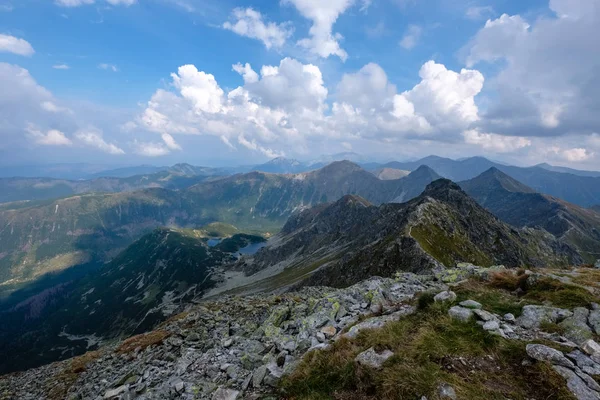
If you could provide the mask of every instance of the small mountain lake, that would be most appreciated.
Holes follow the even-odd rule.
[[[240,257],[243,255],[253,255],[262,248],[266,246],[266,242],[261,242],[259,243],[253,243],[239,249],[235,254],[235,256]],[[223,238],[211,238],[207,240],[207,245],[210,247],[214,247],[223,241]]]
[[[240,249],[239,249],[238,253],[241,255],[252,255],[256,253],[257,251],[266,246],[266,242],[261,242],[259,243],[254,243]]]
[[[213,247],[220,243],[222,240],[222,238],[210,238],[209,240],[208,238],[207,244],[209,247]]]

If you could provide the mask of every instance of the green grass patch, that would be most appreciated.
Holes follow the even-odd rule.
[[[472,280],[453,289],[456,293],[458,302],[470,299],[478,302],[482,304],[484,309],[488,311],[503,315],[507,313],[511,313],[518,317],[521,313],[522,307],[525,303],[520,299],[506,290],[494,288],[487,283],[475,280]]]
[[[342,398],[365,399],[416,399],[424,396],[435,399],[437,387],[443,382],[451,384],[455,389],[459,398],[514,399],[540,398],[547,399],[574,399],[566,388],[564,380],[545,364],[539,363],[525,367],[520,363],[526,358],[525,343],[506,340],[483,331],[475,322],[463,323],[449,319],[446,306],[430,304],[416,314],[400,321],[391,323],[380,329],[361,332],[355,340],[342,339],[334,343],[330,350],[309,353],[295,372],[290,376],[284,378],[281,385],[281,397],[293,399],[333,399]],[[360,366],[354,362],[356,355],[371,347],[380,350],[388,349],[394,352],[394,356],[385,362],[381,371]]]
[[[548,278],[541,278],[534,284],[528,288],[524,298],[528,300],[532,300],[540,302],[551,302],[554,306],[571,309],[575,307],[587,307],[592,302],[597,302],[598,298],[584,288],[574,285],[566,284],[554,279]]]

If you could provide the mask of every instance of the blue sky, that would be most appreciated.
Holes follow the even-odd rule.
[[[94,161],[112,164],[192,162],[199,164],[250,163],[281,155],[304,159],[344,151],[354,151],[374,159],[407,159],[434,153],[454,157],[478,155],[524,164],[543,162],[600,169],[600,99],[591,88],[600,88],[598,30],[600,11],[599,0],[464,1],[442,0],[285,0],[281,1],[115,0],[0,0],[0,84],[8,89],[0,97],[0,155],[5,163]],[[232,67],[238,63],[252,70],[244,77]]]

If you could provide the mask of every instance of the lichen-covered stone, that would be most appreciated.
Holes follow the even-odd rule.
[[[361,365],[367,366],[374,369],[379,369],[384,365],[382,364],[395,354],[389,350],[385,350],[381,353],[377,353],[373,348],[369,348],[369,349],[359,354],[355,359],[356,362]]]
[[[449,309],[448,313],[451,318],[462,322],[466,322],[470,320],[473,316],[473,310],[459,306],[454,306]]]
[[[526,329],[538,329],[542,323],[546,322],[557,323],[573,315],[572,311],[554,307],[534,305],[525,305],[522,310],[522,315],[516,319],[516,324]]]

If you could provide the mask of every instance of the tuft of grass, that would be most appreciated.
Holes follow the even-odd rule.
[[[470,280],[453,289],[457,295],[457,301],[463,301],[469,299],[477,301],[483,305],[486,310],[502,315],[510,313],[518,317],[521,313],[523,302],[516,295],[512,294],[506,290],[490,287],[489,283],[477,280]]]
[[[125,354],[130,353],[139,348],[143,350],[150,346],[160,344],[168,337],[171,335],[170,332],[163,330],[159,329],[151,332],[134,336],[127,339],[121,344],[117,350],[118,353]]]
[[[496,288],[503,289],[510,291],[514,291],[520,289],[524,291],[527,290],[527,282],[528,276],[524,270],[520,270],[516,271],[507,270],[492,274],[489,286]]]
[[[562,335],[564,335],[566,331],[565,327],[553,322],[545,321],[540,324],[540,330],[544,332],[551,333],[556,333]]]
[[[548,278],[540,278],[533,286],[528,288],[524,298],[528,300],[532,300],[540,302],[550,302],[555,306],[564,308],[587,307],[592,302],[598,301],[597,297],[584,288],[570,284],[566,284],[554,279]]]
[[[435,302],[434,297],[435,297],[435,293],[431,292],[422,292],[417,298],[417,309],[420,310],[424,310],[431,306]]]
[[[522,366],[522,360],[526,358],[525,343],[506,340],[483,331],[475,322],[463,323],[451,319],[447,314],[448,305],[429,304],[427,308],[400,321],[390,323],[378,330],[362,331],[355,340],[339,339],[328,351],[316,351],[307,355],[294,373],[281,381],[281,397],[292,399],[409,399],[424,396],[435,399],[437,386],[444,381],[451,384],[455,389],[459,398],[513,399],[573,399],[564,382],[549,366],[539,363],[526,367]],[[374,370],[360,366],[354,362],[356,355],[372,346],[379,351],[389,348],[395,355],[385,362],[381,370]]]

